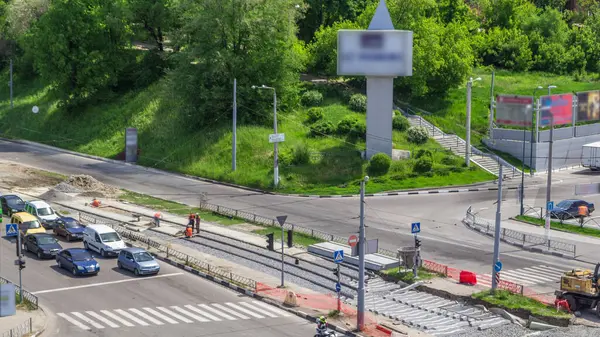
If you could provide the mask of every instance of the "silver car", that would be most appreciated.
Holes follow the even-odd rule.
[[[117,264],[119,269],[124,269],[132,271],[136,276],[141,275],[152,275],[157,274],[160,270],[160,266],[154,257],[144,249],[135,247],[127,248],[121,250],[118,257]]]

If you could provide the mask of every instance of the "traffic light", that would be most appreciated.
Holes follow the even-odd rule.
[[[26,265],[26,261],[23,259],[19,259],[18,262],[19,268],[20,270],[25,269]]]
[[[267,247],[266,247],[268,250],[273,251],[274,249],[274,233],[270,233],[266,235],[267,237]]]
[[[340,268],[336,267],[334,268],[333,269],[333,273],[335,276],[339,276],[339,269]]]
[[[292,248],[293,246],[293,230],[288,230],[287,233],[287,242],[288,248]]]
[[[418,249],[421,245],[421,240],[419,240],[416,236],[415,238],[415,248],[417,248]]]

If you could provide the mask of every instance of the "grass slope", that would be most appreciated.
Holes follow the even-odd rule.
[[[520,73],[497,70],[495,74],[494,95],[502,94],[509,95],[520,95],[531,96],[538,86],[546,87],[551,84],[558,87],[552,90],[552,94],[569,93],[594,90],[600,89],[600,82],[589,78],[578,80],[572,76],[560,76],[552,74],[534,72]],[[443,98],[414,100],[411,104],[434,114],[424,115],[424,117],[448,133],[455,133],[464,139],[466,134],[466,82],[465,85],[450,91],[448,96]],[[491,70],[477,69],[471,77],[482,77],[481,81],[474,82],[472,92],[472,144],[480,144],[482,138],[487,134],[490,100]],[[536,92],[536,97],[547,94],[547,89],[541,89]],[[516,159],[519,163],[521,159]]]
[[[190,133],[180,120],[178,103],[164,94],[164,82],[160,81],[141,91],[129,93],[105,103],[91,105],[70,115],[58,107],[49,90],[40,83],[15,79],[15,104],[12,110],[9,105],[7,88],[0,87],[0,125],[3,136],[26,139],[89,154],[110,158],[114,158],[124,150],[124,133],[126,127],[136,127],[141,150],[139,164],[264,189],[272,189],[273,145],[268,143],[268,135],[273,132],[270,125],[261,126],[243,125],[238,126],[237,172],[231,172],[231,127],[224,112],[221,124],[215,123]],[[280,192],[314,194],[358,194],[360,180],[365,174],[367,163],[360,159],[358,149],[364,148],[364,142],[353,143],[335,136],[312,138],[306,137],[310,127],[305,125],[306,109],[279,114],[279,132],[286,133],[286,141],[280,145],[280,153],[289,152],[299,144],[305,143],[312,153],[310,164],[280,167]],[[394,163],[388,175],[372,179],[367,186],[368,193],[392,190],[470,184],[494,179],[494,176],[477,168],[470,170],[460,167],[460,160],[447,153],[432,140],[421,146],[409,144],[404,133],[394,132],[393,139],[396,148],[410,150],[428,149],[433,152],[434,172],[418,176],[411,172],[414,159]],[[364,114],[355,114],[337,100],[330,99],[323,103],[326,119],[335,125],[345,116],[352,114],[365,118]],[[40,112],[34,115],[31,110],[34,105],[39,106]],[[445,156],[454,158],[445,160],[446,166],[440,163]]]

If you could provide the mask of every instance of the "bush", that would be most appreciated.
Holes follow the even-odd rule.
[[[342,136],[347,136],[354,139],[361,138],[365,139],[366,135],[366,123],[354,116],[350,115],[345,117],[338,123],[337,128],[337,133]]]
[[[303,93],[301,97],[301,104],[306,107],[316,106],[321,104],[323,100],[323,95],[318,91],[314,90],[310,90]]]
[[[333,134],[335,132],[335,128],[333,124],[331,122],[327,121],[323,121],[318,123],[311,126],[310,129],[310,136],[313,137],[317,137],[329,135]]]
[[[293,159],[293,155],[291,151],[287,150],[282,150],[284,151],[279,151],[278,156],[278,162],[280,166],[285,167],[290,166],[292,163]],[[271,158],[272,158],[274,154],[271,154]]]
[[[357,138],[365,139],[367,130],[366,127],[366,122],[359,120],[353,126],[348,136],[352,139],[359,139]]]
[[[433,169],[433,173],[436,175],[441,176],[448,176],[450,173],[450,169],[446,167],[437,167]]]
[[[415,127],[410,127],[407,132],[407,140],[412,143],[417,144],[422,144],[426,143],[429,137],[428,136],[427,130],[423,127],[419,126]]]
[[[410,126],[410,124],[407,118],[400,114],[395,116],[394,117],[392,121],[393,129],[402,132],[407,130]]]
[[[383,153],[378,153],[373,155],[369,162],[367,169],[368,175],[379,176],[384,175],[388,172],[392,162],[391,158],[387,155]]]
[[[318,121],[323,119],[324,115],[323,109],[319,107],[313,107],[308,110],[307,115],[307,120],[306,118],[307,123],[312,124]]]
[[[291,163],[294,165],[301,165],[308,164],[310,161],[310,152],[308,147],[306,143],[303,143],[296,145],[292,152],[292,158]]]
[[[367,108],[367,98],[365,95],[359,94],[355,94],[350,97],[349,104],[350,109],[357,112],[365,113]]]
[[[423,149],[419,149],[416,154],[415,157],[415,159],[420,159],[418,158],[426,157],[433,158],[432,153],[430,150]]]
[[[415,162],[415,164],[412,170],[416,173],[423,173],[430,172],[433,166],[433,163],[431,159],[426,157],[424,157],[419,159]]]
[[[443,157],[440,162],[441,164],[449,166],[453,166],[457,164],[457,158],[452,155],[447,155]]]

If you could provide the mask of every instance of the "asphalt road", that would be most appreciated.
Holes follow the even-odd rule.
[[[289,222],[343,236],[358,232],[359,202],[357,198],[335,198],[319,199],[271,195],[205,182],[164,173],[151,172],[138,167],[115,164],[64,153],[56,150],[0,141],[0,151],[3,159],[65,174],[89,174],[106,183],[138,192],[193,205],[199,204],[201,192],[207,194],[208,202],[271,217],[287,214]],[[479,273],[488,273],[490,269],[493,243],[490,239],[465,228],[461,222],[467,208],[471,206],[489,219],[494,219],[497,191],[485,191],[445,194],[375,197],[366,198],[366,221],[368,238],[378,238],[380,247],[394,250],[402,246],[412,246],[414,242],[410,230],[410,223],[421,222],[422,254],[424,258]],[[570,261],[550,256],[520,251],[514,247],[502,245],[504,269],[509,270],[526,268],[542,264],[562,268],[570,268],[575,264]],[[577,174],[570,170],[554,174],[553,198],[568,198],[574,194],[573,184],[597,180],[597,175]],[[540,176],[525,182],[533,188],[525,190],[527,203],[533,205],[545,205],[545,176]],[[502,211],[505,219],[518,213],[515,190],[507,190],[505,194],[505,200]],[[519,183],[518,178],[506,183],[513,186]]]
[[[32,254],[26,253],[27,266],[23,271],[23,287],[38,296],[41,304],[49,310],[54,322],[44,335],[53,337],[66,336],[82,337],[95,336],[117,337],[124,336],[215,336],[237,337],[248,336],[292,337],[309,336],[314,332],[314,323],[304,320],[266,304],[242,295],[161,262],[161,272],[156,276],[136,277],[129,272],[119,270],[116,266],[116,259],[96,257],[102,271],[96,276],[73,277],[68,271],[57,268],[55,260],[40,260]],[[13,281],[18,281],[18,270],[13,264],[15,257],[15,244],[3,237],[0,241],[0,274]],[[63,248],[82,247],[81,242],[68,243],[61,240]]]

